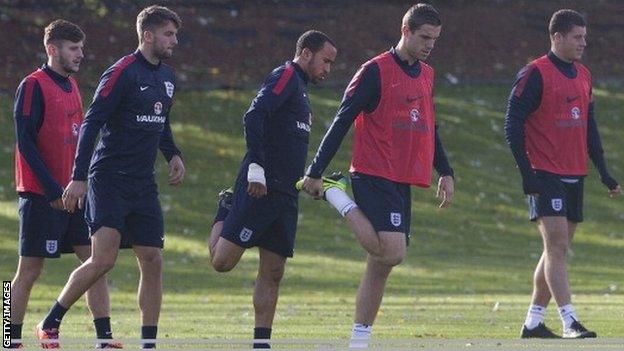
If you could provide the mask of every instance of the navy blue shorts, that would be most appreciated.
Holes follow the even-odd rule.
[[[119,174],[96,175],[89,177],[85,215],[92,236],[100,227],[108,227],[116,229],[121,232],[122,238],[121,248],[125,248],[137,245],[164,248],[164,227],[162,211],[158,197],[157,184],[152,180],[138,179]]]
[[[407,242],[409,243],[411,219],[411,190],[409,184],[400,183],[394,182],[384,178],[360,173],[354,173],[350,175],[355,202],[358,206],[369,219],[376,231],[401,232],[405,233]]]
[[[284,257],[293,257],[296,231],[298,218],[298,198],[279,192],[272,191],[265,196],[259,199],[254,198],[248,195],[246,186],[237,186],[234,192],[232,208],[225,218],[224,225],[220,236],[241,247],[246,248],[257,246],[278,254]]]
[[[536,172],[539,182],[539,197],[528,195],[529,215],[529,219],[535,222],[539,217],[548,216],[555,216],[566,217],[570,222],[579,223],[583,221],[583,177],[577,180],[571,179],[543,172]]]
[[[63,211],[55,210],[51,207],[47,199],[43,196],[30,193],[20,193],[18,202],[19,222],[19,256],[31,257],[59,258],[61,253],[74,253],[73,246],[91,245],[87,226],[84,217],[84,212],[79,210],[72,214]]]

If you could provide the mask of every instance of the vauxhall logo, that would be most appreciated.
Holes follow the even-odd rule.
[[[136,121],[142,123],[157,123],[164,124],[166,120],[166,116],[146,115],[137,115],[136,117]]]

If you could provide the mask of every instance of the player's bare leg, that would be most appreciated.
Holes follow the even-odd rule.
[[[406,239],[404,233],[396,232],[380,232],[378,237],[382,238],[382,243],[388,253],[393,253],[382,259],[371,255],[368,255],[366,268],[357,293],[355,317],[350,347],[367,347],[374,321],[380,307],[387,279],[393,267],[401,263],[405,257],[406,247]]]
[[[31,290],[34,284],[40,275],[44,265],[44,257],[29,257],[19,256],[18,267],[11,283],[11,324],[22,324],[27,306]]]
[[[138,300],[141,313],[141,317],[142,325],[157,325],[158,323],[162,299],[162,251],[159,247],[137,246],[132,246],[136,255],[140,270],[140,280],[138,288]]]
[[[101,276],[86,293],[85,297],[87,302],[87,305],[94,319],[110,316],[110,303],[107,283],[106,280],[106,276]],[[85,262],[91,255],[91,245],[81,245],[73,247],[76,255],[81,262]]]
[[[569,242],[568,233],[568,224],[566,218],[562,217],[553,217],[547,216],[541,217],[538,221],[538,227],[543,239],[544,253],[545,257],[544,262],[544,276],[550,291],[558,306],[563,306],[569,304],[571,300],[571,295],[569,285],[566,263],[566,259]]]
[[[208,245],[211,261],[213,257],[218,239],[219,241],[220,236],[224,223],[224,221],[218,221],[213,224],[208,242]]]
[[[255,333],[257,336],[259,330],[265,332],[263,338],[269,339],[278,299],[279,286],[284,273],[286,258],[263,248],[259,248],[260,262],[257,276],[254,287],[253,300],[255,315]],[[264,348],[269,344],[255,344],[253,348]]]
[[[59,303],[66,308],[71,307],[79,298],[105,274],[114,267],[118,252],[121,238],[121,234],[115,229],[107,227],[101,227],[91,236],[92,244],[92,252],[91,256],[72,272],[67,283],[61,293],[58,299]]]
[[[226,272],[232,270],[237,264],[245,251],[245,248],[239,246],[221,237],[219,237],[213,249],[211,263],[214,269],[219,272]]]
[[[344,217],[348,226],[355,235],[361,246],[366,250],[368,254],[381,258],[384,254],[384,249],[379,235],[367,217],[359,208],[355,207],[348,212]]]

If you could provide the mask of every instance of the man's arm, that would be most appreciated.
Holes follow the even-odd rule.
[[[438,131],[438,124],[435,127],[435,146],[434,159],[433,161],[434,167],[440,176],[449,176],[454,177],[454,171],[450,165]]]
[[[43,122],[44,104],[43,95],[40,87],[35,78],[25,78],[17,89],[14,108],[15,130],[19,152],[33,172],[35,176],[44,189],[46,199],[51,202],[55,200],[60,199],[63,191],[61,185],[56,182],[49,171],[37,147],[37,142],[38,132]]]
[[[83,208],[86,191],[86,184],[90,163],[94,148],[95,141],[99,133],[102,126],[107,122],[119,105],[129,86],[129,81],[126,75],[124,61],[120,61],[105,71],[101,78],[90,107],[82,124],[78,142],[77,152],[75,158],[72,179],[63,194],[63,202],[65,209],[71,213],[74,211],[77,204],[79,208]]]
[[[380,82],[379,69],[377,64],[371,62],[362,66],[354,76],[345,91],[342,102],[332,123],[325,135],[310,166],[308,168],[306,174],[309,178],[319,179],[337,152],[344,137],[359,114],[363,111],[371,112],[377,107],[380,97]]]
[[[588,117],[588,125],[587,129],[588,135],[588,152],[589,156],[599,173],[602,183],[611,191],[619,187],[618,182],[609,174],[604,157],[604,151],[602,145],[601,139],[596,121],[594,117],[594,104],[592,101],[589,106]]]
[[[169,118],[167,118],[160,138],[159,147],[169,165],[169,184],[175,186],[179,185],[182,181],[184,177],[185,171],[184,163],[183,163],[180,151],[175,144],[170,124]]]
[[[525,142],[525,132],[524,125],[529,115],[540,106],[543,86],[541,75],[536,67],[532,65],[528,65],[519,72],[515,81],[508,101],[508,105],[505,120],[505,136],[521,174],[523,183],[523,189],[526,194],[535,194],[539,192],[538,187],[538,181],[529,161],[526,151]]]
[[[177,155],[181,155],[181,151],[177,147],[174,140],[169,118],[167,118],[165,122],[163,131],[162,131],[159,143],[159,148],[166,160],[170,162],[173,156]]]
[[[297,88],[296,81],[296,74],[294,64],[288,64],[283,68],[279,68],[275,70],[267,77],[250,106],[244,117],[244,126],[247,151],[250,162],[247,173],[248,187],[248,194],[255,197],[265,196],[267,191],[264,171],[265,163],[265,140],[264,125],[266,120],[277,110],[278,110]]]
[[[105,71],[101,78],[92,102],[87,112],[81,127],[78,143],[73,172],[72,179],[79,181],[86,181],[95,142],[101,128],[115,111],[125,93],[128,84],[126,75],[123,66],[116,64]]]
[[[264,129],[265,120],[271,116],[276,110],[280,108],[296,88],[295,67],[288,64],[284,69],[276,69],[267,77],[250,106],[244,117],[244,126],[247,149],[251,162],[263,167],[265,166]]]

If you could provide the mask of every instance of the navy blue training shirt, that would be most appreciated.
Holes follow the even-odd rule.
[[[359,114],[363,111],[369,113],[376,109],[381,97],[381,81],[379,67],[375,62],[370,61],[365,65],[356,86],[350,85],[344,95],[341,104],[335,117],[320,145],[316,155],[306,174],[312,178],[320,178],[337,151],[344,137]],[[434,166],[437,172],[443,176],[455,174],[451,168],[437,130],[436,124],[435,141]],[[421,66],[419,60],[411,65],[398,56],[394,48],[390,48],[390,52],[403,71],[411,77],[419,77],[421,70]]]
[[[104,72],[101,78],[92,103],[86,114],[81,130],[72,180],[86,180],[88,175],[118,173],[137,178],[153,179],[155,159],[159,148],[167,160],[180,153],[174,142],[169,119],[169,115],[173,100],[173,95],[176,83],[174,70],[162,62],[156,65],[150,64],[138,50],[132,54],[125,56]],[[93,154],[95,140],[101,131],[101,138]]]
[[[513,154],[523,179],[525,193],[529,193],[527,187],[535,187],[530,184],[535,184],[535,173],[531,166],[526,154],[524,125],[529,115],[540,107],[543,88],[541,73],[536,69],[531,69],[531,65],[527,65],[518,73],[508,100],[508,105],[505,120],[505,136]],[[594,114],[594,105],[593,101],[589,104],[587,133],[588,153],[599,173],[602,180],[610,189],[618,185],[608,173],[603,153],[604,153]],[[577,74],[574,64],[559,59],[553,52],[549,52],[548,57],[561,73],[570,78],[575,78]],[[516,90],[523,79],[525,83],[521,94],[516,97]],[[569,178],[582,178],[577,176],[560,175]]]
[[[24,91],[26,78],[20,84],[16,92],[14,110],[15,133],[17,140],[17,145],[21,154],[45,190],[46,198],[50,201],[60,198],[63,191],[61,185],[57,183],[51,175],[39,152],[37,145],[37,141],[38,133],[43,123],[43,119],[45,114],[45,106],[43,94],[40,86],[38,82],[34,79],[30,109],[25,109],[31,112],[27,115],[23,115]],[[56,84],[68,93],[72,91],[72,86],[69,78],[61,75],[52,70],[46,63],[41,68],[47,75],[51,77]]]
[[[297,196],[297,192],[294,186],[295,182],[303,176],[307,154],[312,114],[307,89],[309,78],[302,68],[295,63],[289,61],[273,70],[265,80],[244,116],[244,126],[247,151],[241,166],[237,179],[237,184],[246,184],[248,167],[250,163],[256,163],[264,168],[268,191],[279,191],[290,195]]]

